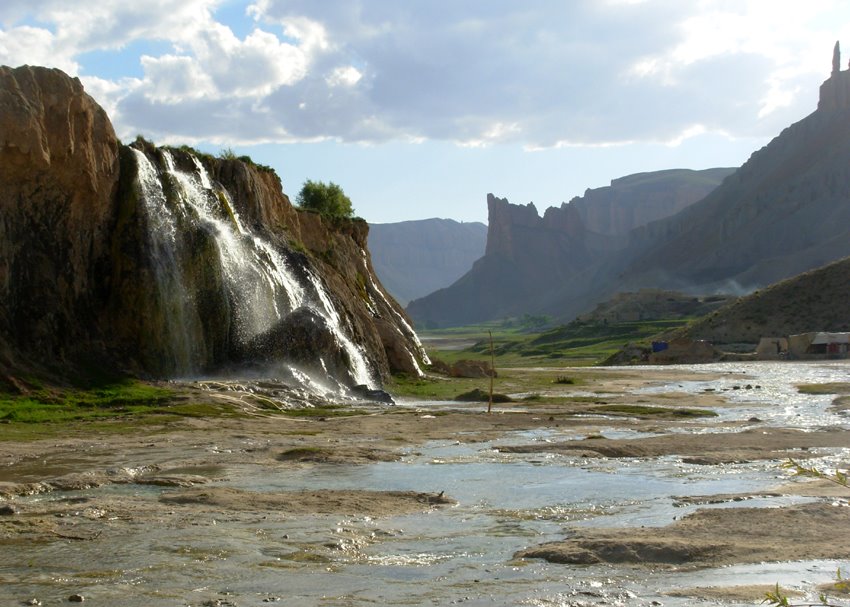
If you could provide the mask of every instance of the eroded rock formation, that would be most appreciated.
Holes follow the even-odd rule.
[[[595,301],[596,290],[604,284],[600,277],[610,271],[605,267],[606,261],[629,244],[628,232],[633,228],[670,215],[702,198],[734,170],[720,168],[701,171],[679,169],[634,175],[614,180],[609,187],[587,190],[585,194],[557,207],[549,207],[541,216],[534,204],[516,205],[489,194],[487,198],[489,217],[486,253],[468,273],[451,286],[409,304],[408,311],[423,326],[457,325],[503,317],[542,312],[558,317],[570,317]]]
[[[84,92],[81,83],[58,70],[24,67],[13,70],[0,66],[0,303],[0,332],[13,348],[26,350],[53,359],[66,357],[73,341],[94,336],[98,318],[96,312],[110,252],[109,232],[114,219],[114,201],[118,183],[119,145],[110,121],[103,110]]]
[[[410,301],[450,285],[467,272],[484,253],[488,226],[475,222],[459,222],[449,219],[430,219],[383,224],[371,224],[369,232],[369,248],[374,268],[384,287],[403,305]]]
[[[702,190],[679,188],[693,203],[680,209],[666,193],[661,179],[650,190],[660,215],[629,219],[629,212],[645,205],[606,209],[593,192],[560,208],[547,211],[543,218],[536,217],[535,208],[501,204],[492,207],[487,255],[470,272],[451,287],[411,303],[407,308],[418,323],[452,325],[528,313],[545,313],[566,321],[620,291],[657,288],[695,293],[727,293],[740,294],[850,256],[850,70],[841,71],[839,47],[835,47],[831,77],[821,85],[818,109],[781,133],[732,174]],[[664,172],[612,181],[611,189],[638,178],[649,185]],[[576,219],[562,219],[560,230],[552,230],[553,218],[571,210]],[[570,272],[571,264],[582,265],[582,254],[592,258],[579,272]]]
[[[333,220],[292,207],[275,173],[246,162],[195,155],[189,151],[157,148],[140,140],[129,146],[121,146],[104,111],[84,92],[80,82],[55,69],[0,67],[0,374],[13,384],[17,371],[36,368],[68,376],[87,364],[148,376],[208,373],[240,366],[287,362],[311,367],[350,387],[367,375],[377,384],[392,371],[417,372],[424,353],[401,308],[386,294],[375,277],[366,246],[368,227],[363,220]]]

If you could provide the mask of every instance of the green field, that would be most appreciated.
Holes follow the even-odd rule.
[[[520,323],[494,322],[471,326],[425,331],[420,333],[429,355],[449,363],[464,359],[490,360],[490,335],[492,335],[494,357],[497,366],[578,366],[599,364],[628,343],[649,344],[654,336],[685,325],[691,319],[676,319],[611,323],[574,321],[568,324],[546,330],[531,330]],[[459,344],[465,347],[458,349],[452,347]]]

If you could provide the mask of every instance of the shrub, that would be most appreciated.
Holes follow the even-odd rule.
[[[354,212],[351,200],[345,194],[340,186],[332,182],[326,184],[322,182],[315,182],[311,180],[306,180],[295,201],[299,207],[317,212],[324,216],[333,217],[351,218]]]

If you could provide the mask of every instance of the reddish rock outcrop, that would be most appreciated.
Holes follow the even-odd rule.
[[[84,92],[81,83],[57,70],[36,67],[0,68],[0,381],[13,386],[10,370],[25,367],[72,375],[88,362],[105,369],[157,376],[231,368],[253,357],[256,363],[287,359],[286,347],[298,344],[291,361],[302,364],[312,349],[325,359],[316,368],[338,367],[363,355],[375,380],[397,371],[416,373],[425,355],[401,308],[386,294],[375,277],[366,247],[368,227],[364,221],[331,219],[293,208],[274,172],[242,160],[194,156],[186,150],[161,150],[142,140],[121,147],[105,112]],[[264,325],[246,334],[233,305],[240,297],[230,269],[222,266],[224,242],[215,224],[189,215],[164,227],[188,229],[171,235],[168,252],[155,234],[165,215],[180,215],[178,198],[187,194],[180,179],[199,180],[210,204],[219,204],[221,217],[230,217],[231,237],[259,255],[258,266],[269,265],[269,277],[286,266],[310,294],[284,319],[279,304]],[[153,208],[139,179],[142,160],[149,177],[161,185],[159,207]],[[294,327],[300,320],[321,317],[309,327]],[[359,374],[340,373],[343,385]],[[251,303],[247,299],[239,310],[251,312]],[[285,289],[284,280],[273,291]]]
[[[11,349],[49,358],[63,358],[75,340],[96,335],[98,291],[104,287],[102,269],[108,263],[110,226],[113,218],[114,198],[118,181],[118,141],[106,113],[84,91],[79,80],[70,78],[60,71],[25,66],[16,69],[0,66],[0,302],[0,333],[6,337]]]

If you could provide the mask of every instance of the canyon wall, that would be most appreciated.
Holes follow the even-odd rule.
[[[275,173],[246,161],[214,158],[184,149],[157,148],[141,139],[126,147],[120,144],[104,111],[84,92],[80,83],[59,71],[33,67],[0,68],[0,370],[8,378],[29,368],[66,376],[89,364],[140,376],[165,377],[267,369],[285,364],[328,377],[343,388],[364,382],[375,387],[393,371],[417,373],[425,355],[401,307],[388,296],[374,275],[367,247],[368,224],[361,220],[333,219],[292,207]]]
[[[559,206],[547,208],[541,217],[534,204],[516,205],[491,194],[487,195],[488,213],[487,251],[467,274],[450,286],[409,304],[408,311],[417,322],[426,327],[450,326],[531,313],[545,313],[559,318],[580,312],[598,294],[613,270],[608,266],[619,252],[629,245],[629,231],[645,223],[668,216],[698,201],[735,170],[719,168],[702,171],[679,169],[639,174],[613,180],[610,186],[587,190],[585,194]]]
[[[483,255],[486,244],[487,226],[477,222],[459,222],[449,219],[430,219],[370,225],[369,236],[369,249],[375,270],[385,288],[403,305],[410,301],[452,284],[472,267],[473,263]]]

